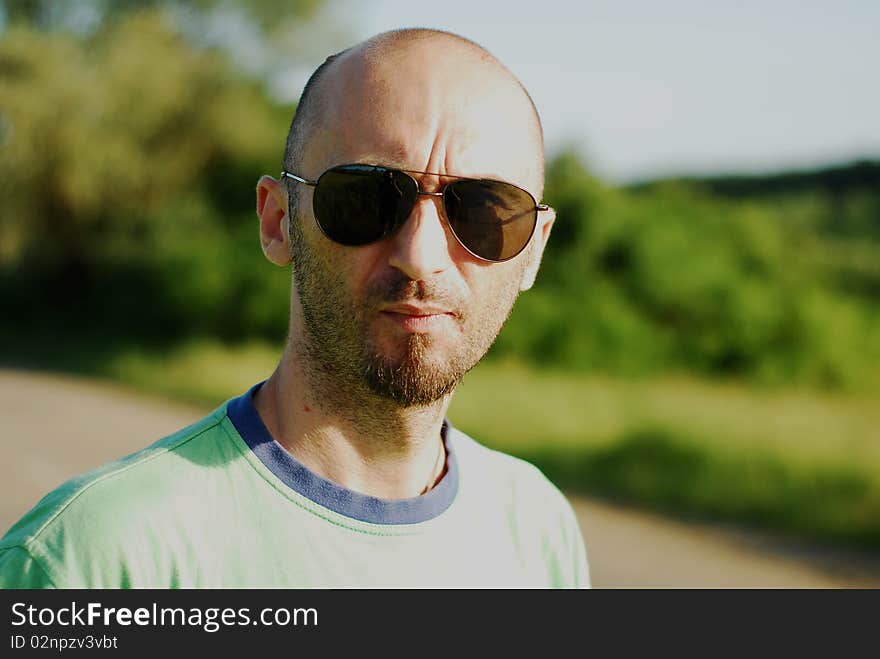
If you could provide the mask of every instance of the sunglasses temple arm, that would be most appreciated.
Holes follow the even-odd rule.
[[[311,186],[315,186],[317,183],[317,181],[309,180],[291,173],[287,172],[286,170],[282,170],[280,178],[289,178],[295,181]]]
[[[543,204],[538,204],[535,208],[530,210],[519,213],[507,219],[500,222],[501,226],[513,223],[521,219],[534,211],[546,211],[550,209],[549,205]],[[491,223],[484,223],[487,224],[493,224]]]

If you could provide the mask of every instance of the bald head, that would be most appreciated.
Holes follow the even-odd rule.
[[[533,147],[530,155],[539,195],[543,186],[543,134],[537,110],[527,91],[502,63],[478,44],[452,33],[426,29],[407,29],[383,33],[327,59],[312,75],[303,92],[289,131],[284,159],[285,169],[311,177],[321,172],[308,170],[310,149],[318,141],[326,142],[327,134],[342,132],[352,124],[352,115],[367,113],[380,106],[386,111],[373,117],[376,122],[412,122],[415,135],[420,124],[433,121],[449,131],[450,115],[460,115],[461,123],[465,125],[476,111],[495,115],[499,127],[509,126],[514,134],[506,135],[500,143],[521,139],[527,140]],[[455,137],[477,139],[480,135],[468,136],[466,127]],[[396,154],[376,153],[386,161]],[[485,134],[485,126],[474,125],[474,130]],[[463,175],[489,172],[448,172]]]

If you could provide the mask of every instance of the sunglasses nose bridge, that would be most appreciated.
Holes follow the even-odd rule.
[[[421,196],[432,197],[444,199],[446,194],[446,186],[442,186],[444,187],[438,191],[429,191],[423,190],[417,187],[416,201]],[[454,236],[454,231],[452,228],[452,224],[446,214],[446,209],[444,204],[440,202],[440,207],[436,210],[441,223],[447,225]],[[413,207],[410,211],[412,213],[415,209],[416,204],[414,202]]]
[[[448,268],[450,264],[449,240],[456,240],[450,234],[452,229],[445,218],[442,204],[427,200],[423,203],[417,203],[421,197],[443,197],[443,192],[417,190],[417,194],[413,195],[413,203],[408,206],[409,213],[400,223],[391,239],[390,264],[415,280],[428,278]]]
[[[445,187],[438,191],[422,190],[416,182],[415,193],[412,204],[409,208],[409,214],[403,221],[408,221],[413,214],[420,212],[418,208],[420,197],[444,198],[445,194]],[[438,207],[430,201],[429,204],[435,207],[435,211],[437,215],[441,225],[448,224],[448,221],[445,216],[445,209],[441,200]]]

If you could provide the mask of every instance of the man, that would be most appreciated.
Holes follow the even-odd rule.
[[[577,587],[589,585],[584,544],[572,510],[558,490],[532,465],[487,449],[453,428],[444,418],[456,385],[490,348],[520,291],[532,286],[555,215],[539,202],[543,184],[543,135],[532,100],[512,75],[480,46],[450,34],[425,29],[385,33],[327,60],[308,82],[291,127],[281,178],[261,177],[256,192],[263,252],[272,263],[293,266],[289,336],[285,351],[273,376],[199,422],[135,454],[65,484],[45,498],[0,541],[0,585],[26,587],[380,586]]]

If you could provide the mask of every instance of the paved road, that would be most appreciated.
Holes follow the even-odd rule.
[[[587,542],[594,585],[600,587],[787,587],[791,588],[880,587],[880,557],[784,540],[768,534],[725,525],[687,523],[598,500],[570,496]],[[77,473],[137,449],[201,417],[207,410],[156,400],[105,384],[62,376],[0,369],[0,530],[5,530],[47,491]]]

